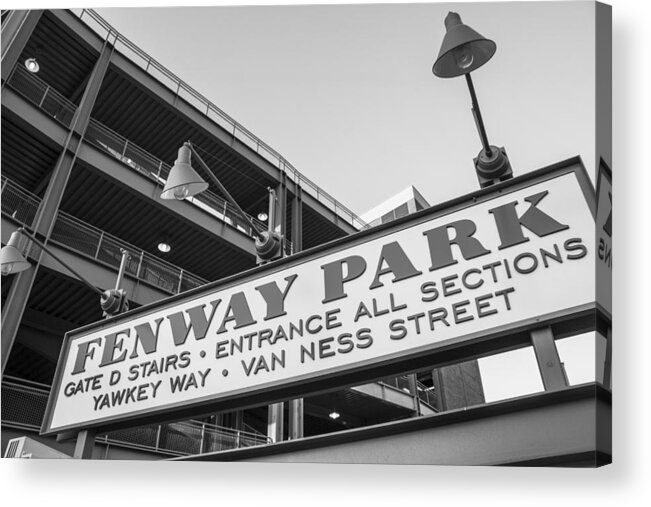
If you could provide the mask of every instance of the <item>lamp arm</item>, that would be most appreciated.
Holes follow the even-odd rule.
[[[68,265],[63,261],[48,248],[39,240],[36,237],[32,232],[28,231],[24,226],[16,230],[31,240],[74,275],[92,290],[102,296],[103,292],[92,284]]]
[[[197,159],[204,170],[210,177],[212,181],[219,189],[226,198],[230,204],[234,206],[238,212],[240,216],[256,234],[257,238],[263,239],[262,233],[243,210],[222,184],[203,160],[192,144],[189,141],[185,143],[190,149],[195,158]]]
[[[467,84],[470,92],[472,104],[472,111],[479,133],[486,155],[490,157],[493,154],[488,140],[486,131],[481,114],[473,83],[469,72],[465,74]]]

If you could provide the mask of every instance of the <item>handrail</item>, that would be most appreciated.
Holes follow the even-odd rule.
[[[85,140],[100,148],[140,174],[150,179],[159,187],[163,188],[170,169],[170,166],[91,117],[85,136]],[[68,127],[77,107],[39,78],[17,64],[8,81],[11,87]],[[255,234],[242,219],[237,211],[224,199],[211,192],[205,192],[200,195],[186,199],[191,203],[204,211],[253,238]],[[261,229],[266,229],[266,225],[249,215],[250,219]],[[292,242],[286,239],[286,254],[292,254]]]
[[[91,28],[100,27],[94,31],[106,39],[113,38],[111,42],[117,49],[119,45],[137,57],[131,60],[147,73],[153,76],[175,93],[177,97],[181,97],[203,114],[264,158],[275,165],[278,169],[291,175],[295,184],[303,186],[307,191],[311,195],[341,218],[357,229],[363,229],[368,228],[368,224],[348,208],[342,204],[301,173],[280,154],[197,91],[117,31],[93,9],[83,9],[80,14],[74,13]],[[220,124],[219,120],[227,125]],[[212,112],[216,117],[211,117]],[[84,21],[86,14],[88,18]],[[160,79],[165,78],[167,82]]]
[[[91,117],[86,134],[86,139],[116,158],[128,166],[151,180],[162,189],[171,170],[170,166]],[[223,198],[209,191],[205,191],[199,195],[186,199],[208,213],[234,227],[251,237],[255,237],[254,231],[244,222],[235,208]],[[267,226],[256,218],[247,214],[250,220],[256,224],[260,229],[265,230]]]
[[[126,268],[126,274],[159,288],[170,294],[174,294],[206,284],[207,280],[178,267],[112,235],[80,220],[62,211],[59,211],[52,231],[51,242],[71,249],[102,263],[115,267],[119,266],[121,258],[121,249],[125,249],[132,254]],[[28,227],[32,226],[41,200],[4,176],[0,179],[2,183],[1,196],[1,212],[5,215]]]

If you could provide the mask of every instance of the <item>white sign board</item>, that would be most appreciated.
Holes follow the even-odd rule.
[[[463,341],[465,337],[595,303],[594,220],[575,171],[565,169],[520,183],[502,185],[499,192],[485,192],[419,214],[391,225],[359,234],[234,278],[72,332],[66,337],[42,432],[50,434],[73,428],[108,425],[123,420],[136,421],[145,414],[202,406],[267,388],[365,367]]]

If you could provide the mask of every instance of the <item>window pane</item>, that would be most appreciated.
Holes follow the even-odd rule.
[[[596,359],[595,340],[595,332],[590,332],[561,339],[556,341],[557,347],[561,361],[564,365],[565,371],[570,385],[575,385],[590,382],[594,382],[596,378],[603,379],[605,349],[605,338],[600,345],[600,361],[596,368],[597,374],[595,372]]]
[[[493,355],[478,359],[486,402],[495,401],[543,391],[543,386],[533,348],[529,346],[521,349]]]

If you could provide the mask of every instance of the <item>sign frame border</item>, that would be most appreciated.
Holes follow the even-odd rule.
[[[330,390],[358,384],[431,365],[441,365],[482,355],[489,351],[498,352],[516,348],[527,342],[530,329],[547,326],[555,327],[555,335],[566,336],[595,328],[598,308],[596,302],[516,322],[410,349],[409,354],[395,353],[378,360],[371,359],[314,373],[300,375],[289,380],[275,381],[251,388],[230,391],[224,396],[209,395],[192,400],[169,404],[162,408],[137,410],[127,415],[107,416],[85,424],[76,424],[52,428],[51,423],[61,385],[64,364],[76,336],[107,327],[142,314],[147,314],[217,289],[226,289],[262,275],[272,274],[306,262],[324,252],[334,253],[405,228],[405,224],[414,225],[458,211],[492,199],[495,195],[506,194],[568,174],[574,174],[592,217],[596,220],[596,192],[580,157],[576,156],[486,188],[469,193],[387,223],[340,238],[264,265],[259,266],[138,308],[112,318],[92,323],[65,333],[40,432],[41,437],[93,428],[100,433],[145,425],[171,422],[227,410],[242,409],[279,400],[311,395]],[[327,386],[333,378],[343,378],[342,382]]]

